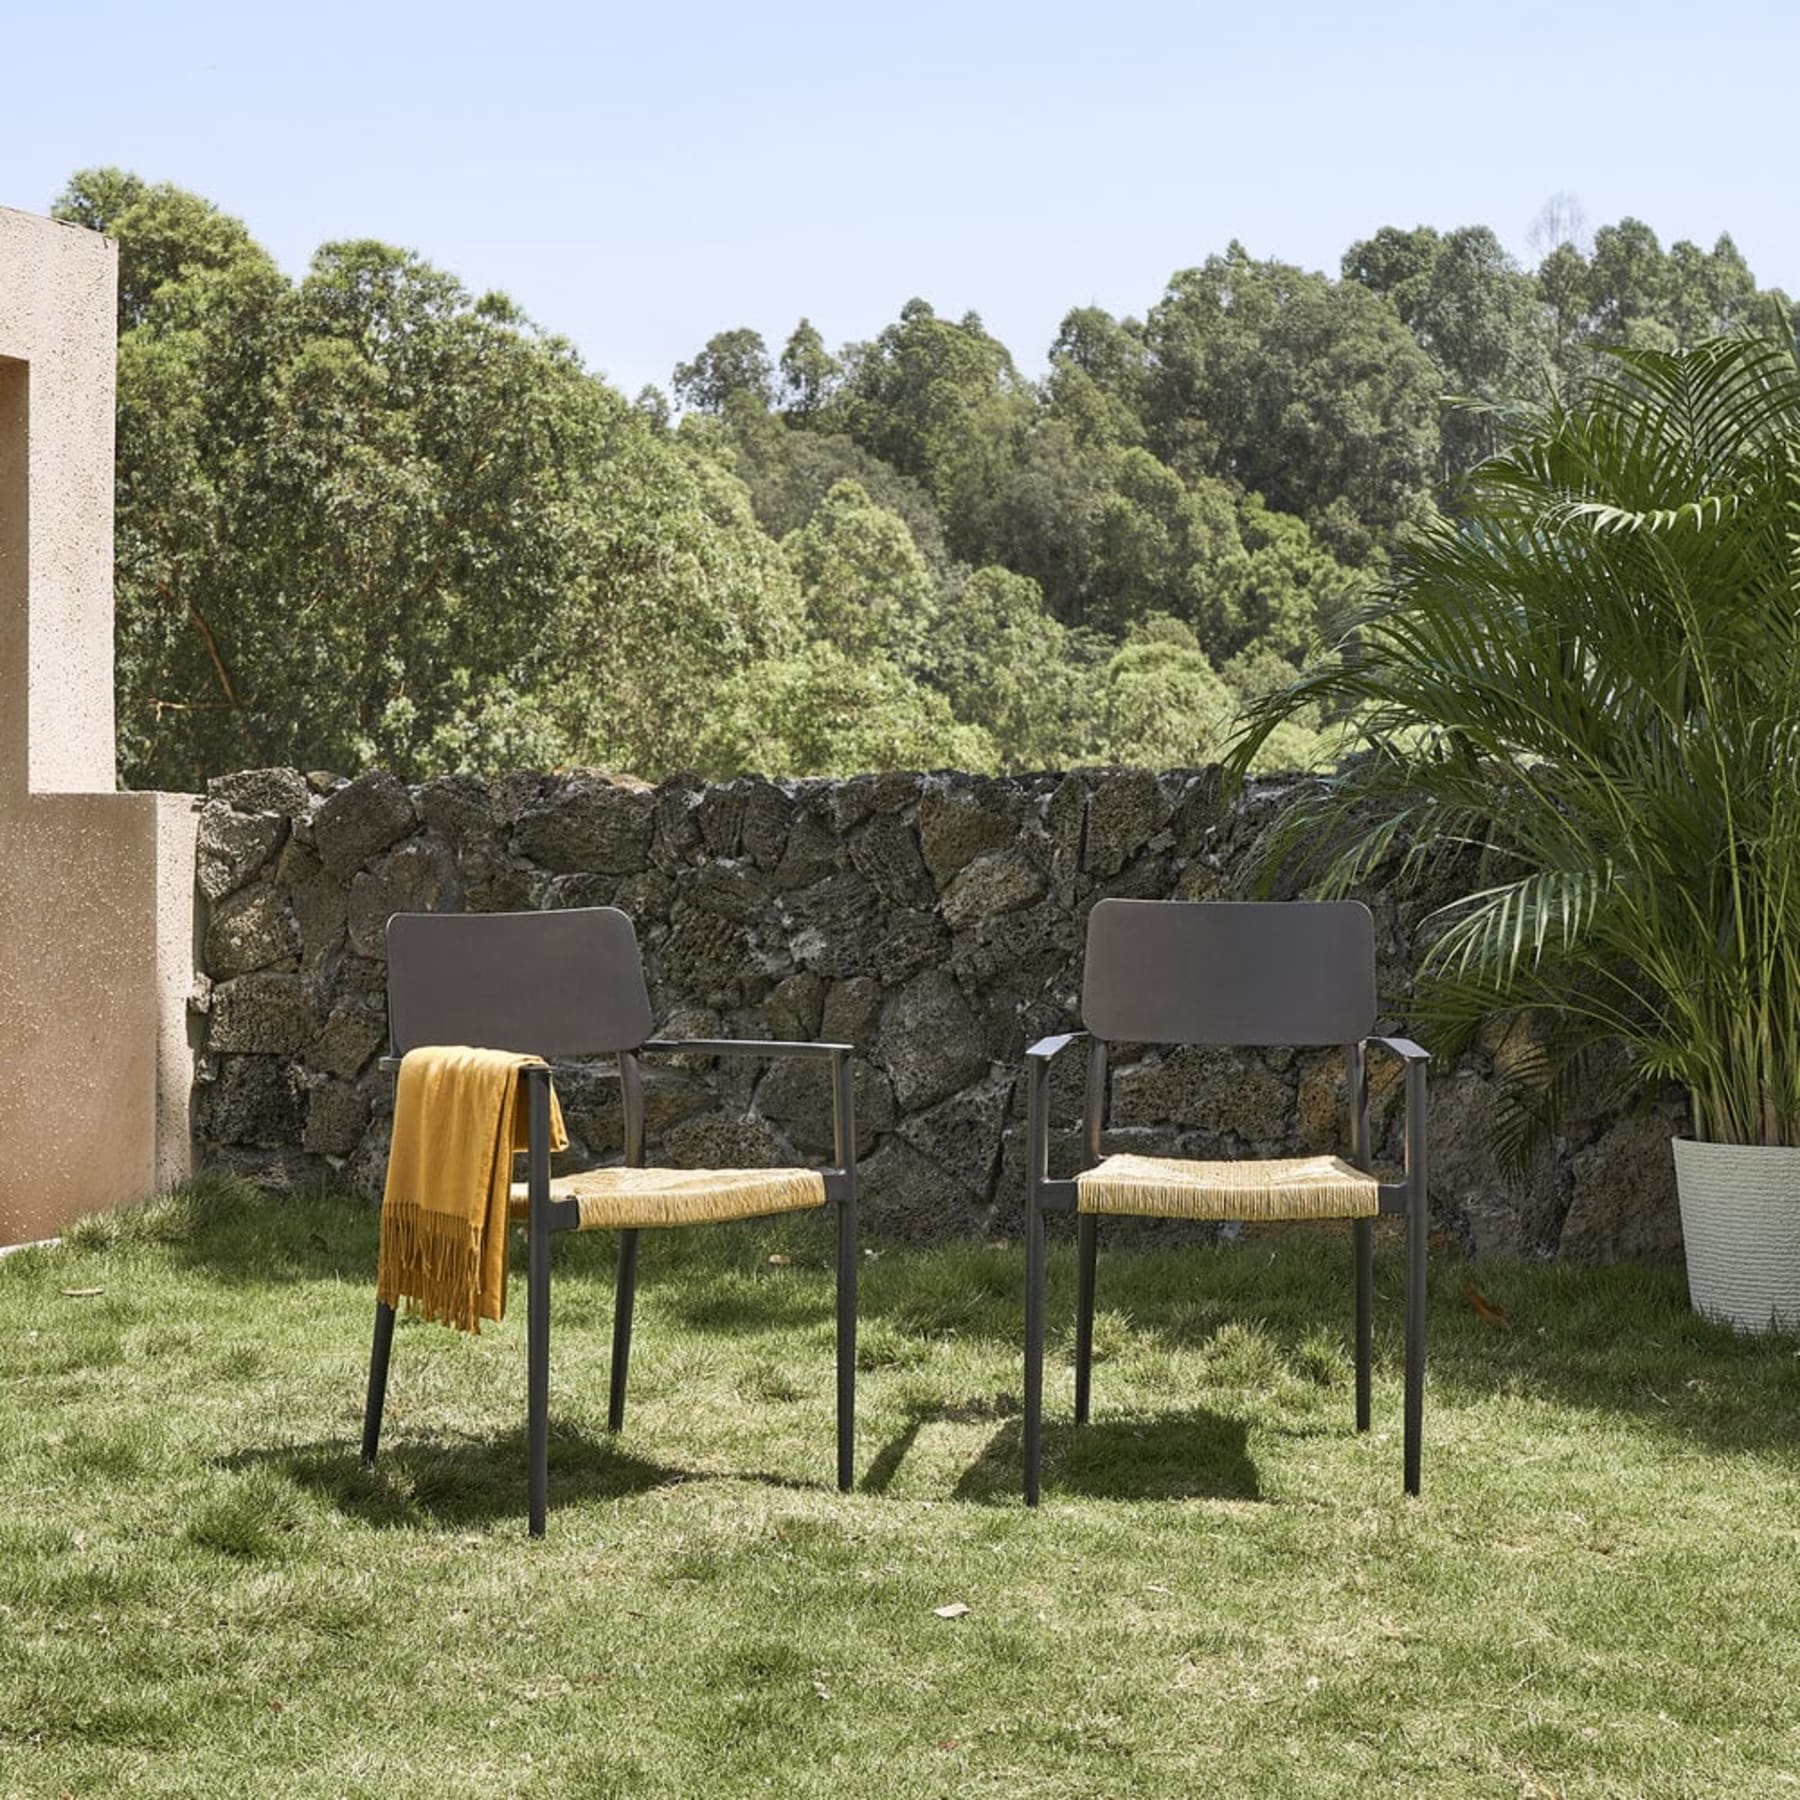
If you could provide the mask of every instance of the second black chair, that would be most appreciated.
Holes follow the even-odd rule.
[[[1373,1216],[1401,1212],[1407,1221],[1404,1485],[1410,1495],[1419,1493],[1425,1348],[1427,1052],[1408,1039],[1371,1036],[1377,1013],[1373,920],[1361,903],[1249,903],[1105,900],[1090,913],[1082,1007],[1086,1030],[1043,1039],[1027,1051],[1027,1234],[1024,1491],[1028,1505],[1039,1500],[1045,1321],[1046,1217],[1061,1210],[1078,1214],[1075,1418],[1085,1423],[1090,1403],[1098,1219],[1108,1214],[1213,1220],[1353,1219],[1356,1428],[1370,1429]],[[1349,1160],[1335,1156],[1213,1162],[1103,1154],[1109,1041],[1153,1045],[1342,1045],[1348,1077]],[[1084,1167],[1072,1180],[1049,1179],[1047,1096],[1049,1064],[1064,1048],[1082,1038],[1088,1041]],[[1372,1174],[1366,1055],[1371,1048],[1399,1057],[1405,1065],[1405,1175],[1400,1183],[1382,1183]]]

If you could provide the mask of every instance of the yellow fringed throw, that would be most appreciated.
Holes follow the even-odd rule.
[[[543,1059],[517,1053],[465,1047],[432,1046],[408,1051],[401,1064],[381,1222],[378,1299],[392,1307],[407,1299],[411,1311],[476,1334],[482,1317],[498,1321],[504,1314],[506,1242],[513,1154],[528,1144],[528,1105],[521,1070]],[[553,1089],[549,1105],[552,1147],[560,1150],[568,1142]]]
[[[1336,1156],[1227,1161],[1198,1161],[1120,1154],[1112,1155],[1077,1177],[1077,1203],[1079,1212],[1225,1221],[1287,1220],[1368,1217],[1379,1212],[1379,1180]]]

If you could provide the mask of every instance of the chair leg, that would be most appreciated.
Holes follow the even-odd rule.
[[[546,1527],[550,1318],[550,1237],[547,1220],[537,1216],[530,1223],[528,1278],[528,1424],[529,1532],[532,1537],[543,1537]]]
[[[396,1309],[378,1301],[376,1308],[361,1455],[364,1466],[372,1470],[376,1461],[381,1433]]]
[[[1025,1504],[1038,1505],[1040,1483],[1046,1288],[1046,1233],[1044,1217],[1033,1194],[1028,1200],[1026,1242],[1026,1299],[1023,1446]]]
[[[855,1177],[852,1169],[849,1188],[838,1208],[837,1289],[837,1482],[840,1492],[850,1492],[853,1486],[854,1465],[857,1293],[858,1282]]]
[[[1081,1216],[1078,1223],[1077,1268],[1077,1303],[1075,1357],[1075,1420],[1077,1424],[1087,1423],[1090,1410],[1092,1358],[1097,1252],[1097,1218],[1091,1214]]]
[[[617,1434],[623,1426],[636,1286],[639,1232],[635,1227],[620,1231],[616,1287],[608,1417],[608,1430]]]
[[[1404,1484],[1407,1495],[1418,1496],[1421,1486],[1423,1394],[1426,1350],[1426,1210],[1422,1193],[1413,1197],[1408,1209],[1404,1423]]]
[[[1354,1330],[1355,1384],[1355,1429],[1362,1434],[1371,1429],[1371,1381],[1373,1302],[1373,1221],[1364,1217],[1353,1222],[1353,1246],[1355,1309]]]

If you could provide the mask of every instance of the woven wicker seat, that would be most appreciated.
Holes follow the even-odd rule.
[[[1294,1220],[1371,1217],[1379,1211],[1379,1182],[1338,1156],[1232,1161],[1194,1161],[1115,1153],[1077,1176],[1078,1212],[1224,1221]]]
[[[732,1169],[688,1169],[607,1167],[551,1180],[551,1200],[577,1202],[580,1229],[629,1229],[734,1220],[823,1206],[827,1196],[822,1172],[803,1168]],[[525,1183],[514,1184],[510,1207],[514,1220],[526,1221],[530,1211]]]

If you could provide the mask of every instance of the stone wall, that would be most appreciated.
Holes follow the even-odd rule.
[[[195,1117],[203,1158],[283,1183],[330,1166],[379,1193],[390,1112],[389,1082],[373,1066],[385,1043],[383,927],[394,911],[619,905],[637,922],[660,1032],[670,1036],[822,1037],[852,1042],[867,1233],[912,1239],[1016,1232],[1022,1198],[1022,1047],[1037,1036],[1076,1024],[1086,909],[1103,896],[1206,898],[1220,891],[1283,797],[1284,783],[1266,780],[1227,807],[1214,772],[1091,771],[1000,779],[906,773],[802,782],[669,780],[656,788],[594,774],[449,777],[413,789],[382,773],[349,782],[273,769],[214,781],[200,822],[199,885],[207,910],[197,1006],[206,1016]],[[1519,1176],[1503,1175],[1485,1145],[1502,1042],[1433,1077],[1431,1198],[1437,1224],[1471,1249],[1604,1255],[1666,1252],[1678,1246],[1665,1118],[1581,1120]],[[1121,1050],[1113,1060],[1110,1146],[1203,1157],[1343,1148],[1340,1053]],[[827,1084],[816,1065],[730,1061],[652,1069],[647,1082],[651,1161],[747,1164],[818,1160],[831,1142]],[[600,1064],[558,1070],[574,1166],[622,1151],[616,1077]],[[1421,897],[1372,892],[1389,1026],[1402,1025],[1413,934],[1428,904]],[[1083,1059],[1071,1054],[1055,1070],[1056,1159],[1076,1151]],[[1372,1068],[1378,1150],[1398,1161],[1397,1072],[1380,1058]]]

